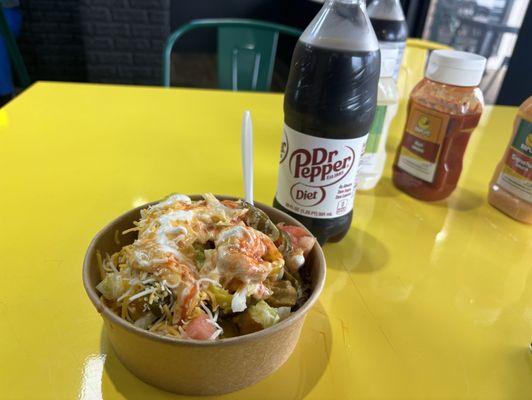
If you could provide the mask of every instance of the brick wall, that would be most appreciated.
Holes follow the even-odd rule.
[[[88,80],[96,82],[126,83],[161,85],[161,58],[165,41],[170,32],[170,0],[80,0],[80,13],[86,58],[87,74]]]
[[[170,0],[22,0],[21,5],[24,18],[23,32],[19,41],[21,50],[32,80],[56,80],[160,85],[161,81],[161,58],[165,41],[170,32]]]
[[[54,80],[83,81],[87,79],[85,63],[85,54],[82,37],[79,9],[79,0],[63,0],[59,1],[45,0],[22,0],[21,5],[23,16],[23,28],[19,42],[19,46],[22,53],[30,75],[33,80]]]
[[[225,17],[254,18],[300,26],[294,21],[281,18],[300,14],[291,9],[302,11],[305,4],[312,4],[317,9],[320,5],[309,0],[203,0],[199,1],[161,0],[21,0],[24,19],[24,28],[19,43],[32,80],[58,80],[160,85],[162,51],[170,30],[196,18],[216,18]],[[215,52],[216,42],[216,31],[212,29],[196,31],[180,39],[174,48],[178,61],[172,77],[175,84],[190,86],[214,85],[212,76],[216,68],[211,59]],[[278,52],[284,68],[281,75],[285,76],[296,39],[281,35]],[[197,61],[190,53],[208,53],[207,73],[198,70]],[[308,19],[313,16],[307,12]]]

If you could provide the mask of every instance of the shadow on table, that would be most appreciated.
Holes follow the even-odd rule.
[[[457,211],[470,211],[480,207],[484,203],[484,198],[467,189],[458,186],[451,195],[446,199],[439,201],[431,202],[427,202],[420,200],[413,199],[424,203],[431,206],[450,209]],[[379,182],[375,188],[369,191],[358,190],[356,195],[367,196],[372,196],[390,198],[399,196],[401,192],[393,184],[392,180],[388,177],[383,177]]]
[[[532,343],[530,343],[528,348],[522,349],[524,350],[518,349],[517,354],[518,352],[518,356],[524,357],[525,362],[532,373]]]
[[[532,353],[529,347],[531,345],[525,342],[522,346],[512,346],[508,351],[509,358],[514,366],[519,367],[519,370],[514,370],[514,377],[515,382],[508,382],[507,392],[508,398],[515,399],[529,399],[532,392],[532,382],[529,378],[532,371]],[[503,366],[500,366],[500,376],[502,376],[508,371],[505,371]]]
[[[457,187],[451,195],[446,199],[440,201],[432,202],[426,202],[426,204],[436,207],[445,208],[450,209],[456,211],[463,211],[461,212],[470,211],[478,208],[484,203],[484,198],[478,195],[467,189],[461,187]]]
[[[375,188],[367,191],[357,190],[357,195],[382,197],[386,198],[391,197],[397,197],[400,193],[398,189],[394,187],[391,178],[387,177],[382,177],[377,184]]]
[[[320,302],[317,302],[307,316],[299,341],[292,355],[282,367],[268,378],[248,388],[222,396],[207,396],[198,398],[236,399],[240,400],[251,399],[257,400],[264,399],[302,399],[311,391],[321,378],[329,361],[332,343],[331,338],[332,334],[329,319]],[[103,380],[102,391],[103,398],[109,398],[114,391],[120,392],[126,399],[135,400],[148,399],[152,400],[167,399],[182,399],[190,397],[178,395],[158,389],[138,379],[121,364],[110,344],[104,329],[102,329],[101,338],[101,354],[107,354],[104,370],[108,378]]]
[[[359,229],[352,228],[341,242],[332,244],[325,245],[324,250],[327,261],[327,267],[345,271],[351,273],[372,273],[384,268],[387,264],[390,257],[387,247],[378,239],[372,235]]]

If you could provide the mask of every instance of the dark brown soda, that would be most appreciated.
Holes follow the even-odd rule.
[[[370,18],[373,27],[378,40],[388,42],[405,42],[407,38],[408,34],[408,29],[407,25],[405,21],[388,20],[376,18]]]
[[[291,68],[285,93],[284,106],[285,123],[291,128],[304,134],[327,139],[350,139],[364,136],[368,133],[376,111],[377,85],[380,69],[380,51],[344,51],[339,49],[319,47],[298,41],[294,51]],[[274,206],[302,222],[316,237],[320,243],[339,241],[345,236],[350,227],[353,215],[353,211],[343,216],[329,219],[313,218],[290,212],[274,198]]]

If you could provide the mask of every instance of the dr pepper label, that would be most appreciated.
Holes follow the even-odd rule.
[[[301,133],[285,125],[282,137],[278,184],[276,198],[281,205],[294,213],[315,218],[325,218],[338,217],[349,213],[353,208],[353,204],[356,187],[356,178],[361,159],[367,139],[367,135],[352,139],[328,139],[315,137]]]

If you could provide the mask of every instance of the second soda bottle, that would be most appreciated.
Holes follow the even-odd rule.
[[[380,54],[377,40],[365,10],[365,2],[357,0],[328,0],[300,38],[295,48],[284,99],[284,130],[282,139],[278,183],[274,206],[290,214],[303,223],[317,238],[320,243],[339,241],[345,236],[351,224],[356,186],[356,177],[360,161],[376,109],[377,93],[380,65]]]

